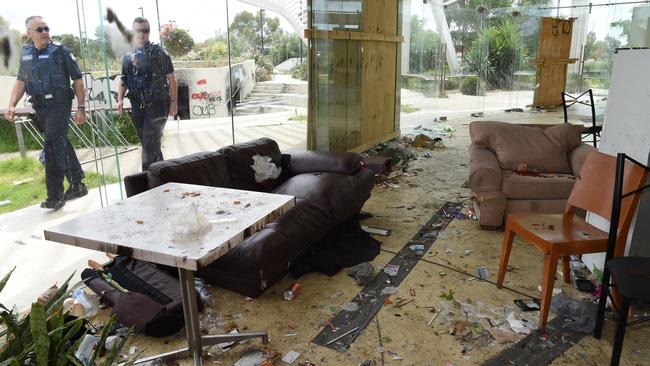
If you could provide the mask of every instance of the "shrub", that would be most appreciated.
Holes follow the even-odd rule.
[[[298,64],[291,69],[291,74],[292,78],[307,81],[308,79],[308,64],[307,62],[303,62]]]
[[[445,80],[445,90],[451,90],[458,89],[460,86],[460,78],[456,77],[450,77]]]
[[[273,71],[274,67],[269,57],[262,55],[259,51],[255,51],[253,57],[255,61],[256,65],[256,82],[268,81],[272,79]]]
[[[485,94],[485,89],[480,81],[479,77],[475,76],[468,76],[463,79],[460,86],[461,93],[464,95],[476,95],[481,96]]]

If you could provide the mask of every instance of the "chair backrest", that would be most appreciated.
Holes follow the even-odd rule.
[[[608,220],[611,218],[616,172],[616,157],[599,152],[593,151],[587,157],[584,162],[571,193],[568,199],[565,214],[573,214],[575,208],[580,208],[594,213]],[[647,172],[642,168],[626,160],[625,165],[622,193],[625,194],[642,187],[646,180]],[[619,239],[622,235],[626,236],[639,199],[639,193],[623,198],[621,206],[619,225],[618,229]]]

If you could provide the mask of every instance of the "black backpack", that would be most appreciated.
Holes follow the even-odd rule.
[[[104,265],[102,270],[88,268],[83,271],[82,278],[86,285],[100,297],[100,302],[104,305],[112,307],[112,314],[116,315],[117,321],[126,326],[134,326],[136,332],[155,337],[163,337],[171,335],[179,331],[185,325],[179,280],[154,264],[124,256],[118,256],[109,263]],[[199,296],[196,294],[199,311],[204,307]],[[117,282],[118,286],[113,285],[106,280]],[[128,292],[118,290],[119,285]]]

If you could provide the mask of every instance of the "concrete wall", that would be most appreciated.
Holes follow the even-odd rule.
[[[176,76],[180,85],[186,85],[189,90],[189,110],[191,119],[228,116],[228,95],[230,95],[230,87],[228,79],[229,74],[228,67],[218,67],[214,68],[204,68],[176,69]],[[248,60],[241,63],[232,65],[234,97],[235,101],[244,99],[253,89],[255,85],[255,64],[253,60]]]

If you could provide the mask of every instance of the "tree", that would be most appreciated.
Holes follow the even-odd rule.
[[[278,31],[280,23],[279,18],[273,18],[260,15],[260,10],[255,15],[247,11],[243,11],[236,15],[230,25],[231,37],[231,51],[234,56],[251,56],[255,50],[260,50],[262,45],[262,39],[264,44],[264,50],[268,49],[271,44],[273,35]],[[263,19],[262,27],[260,27],[260,19]],[[239,42],[233,42],[236,38]]]
[[[620,35],[624,37],[625,37],[626,43],[624,44],[629,45],[630,41],[631,25],[631,21],[632,20],[629,19],[625,20],[620,20],[610,23],[610,26],[614,28],[620,28]]]
[[[192,50],[195,44],[194,40],[186,30],[178,28],[174,28],[163,38],[163,43],[167,51],[173,56],[177,57],[185,55],[191,50]]]
[[[53,40],[59,42],[66,48],[71,51],[73,55],[77,58],[81,57],[80,44],[80,38],[72,34],[64,34],[60,35],[51,36]]]
[[[523,40],[522,35],[516,24],[511,20],[504,20],[498,26],[488,28],[480,32],[478,37],[472,44],[470,48],[466,66],[468,71],[477,73],[483,81],[484,80],[489,88],[510,88],[512,85],[514,72],[518,70],[522,67],[527,56],[527,50]]]
[[[433,69],[436,59],[436,51],[440,49],[442,42],[438,34],[429,29],[424,30],[425,20],[413,14],[411,21],[410,36],[409,73],[421,73]],[[442,54],[437,57],[446,57]]]
[[[300,56],[300,44],[302,41],[299,36],[294,33],[288,33],[281,29],[273,34],[270,47],[270,54],[273,65],[277,65],[288,59],[298,57]]]

